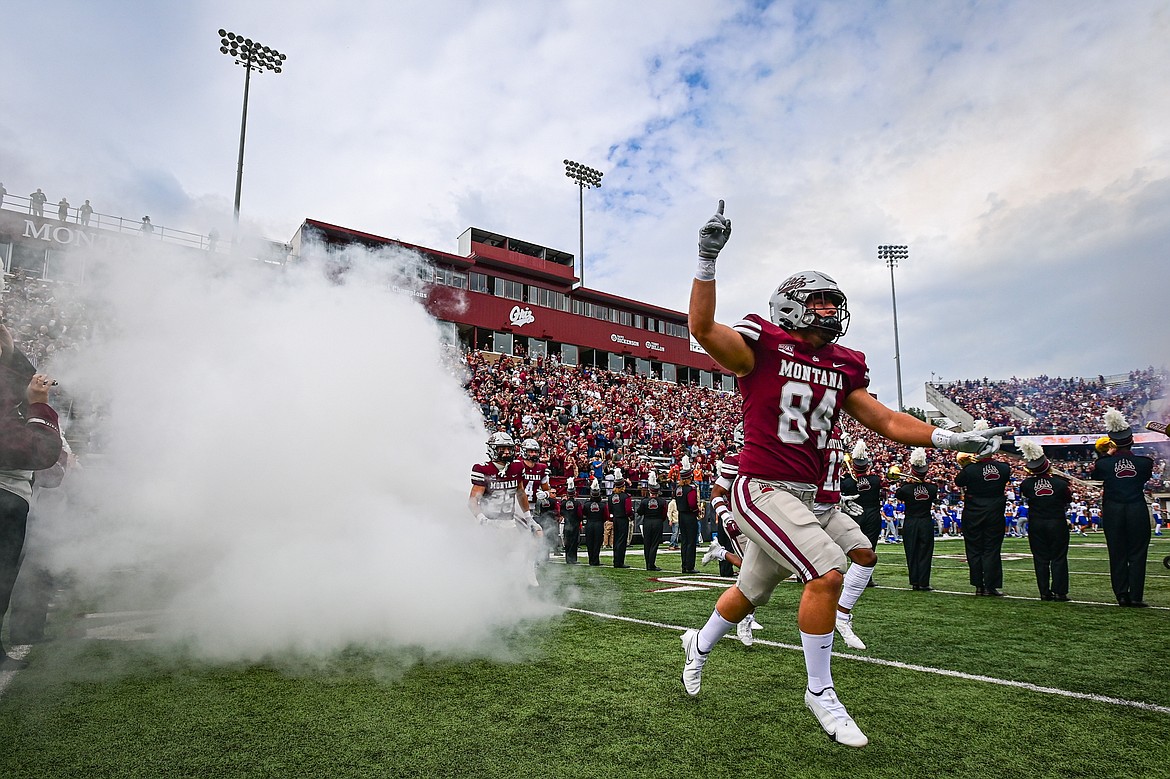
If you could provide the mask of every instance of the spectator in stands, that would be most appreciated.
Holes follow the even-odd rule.
[[[59,221],[65,222],[68,221],[68,213],[70,206],[66,198],[62,197],[58,203],[58,215]]]
[[[83,205],[78,210],[78,220],[81,226],[88,226],[93,213],[93,209],[88,199],[86,199]]]
[[[37,188],[35,192],[30,194],[29,199],[30,203],[29,207],[32,216],[43,217],[43,209],[44,205],[47,201],[47,197],[43,192],[41,188]]]
[[[154,228],[149,216],[144,216],[142,219],[142,223],[140,229],[141,236],[147,237],[153,234]]]

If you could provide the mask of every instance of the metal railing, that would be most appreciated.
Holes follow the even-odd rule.
[[[67,205],[62,220],[58,205],[46,202],[42,214],[35,214],[31,197],[6,193],[0,206],[4,210],[23,213],[73,228],[102,230],[123,235],[135,235],[145,240],[154,240],[187,247],[226,253],[230,251],[230,242],[225,243],[213,233],[205,235],[151,223],[149,230],[144,230],[145,221],[92,211],[84,221],[80,206]]]

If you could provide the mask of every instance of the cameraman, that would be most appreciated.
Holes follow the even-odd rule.
[[[13,586],[19,570],[32,491],[33,472],[52,467],[60,456],[62,445],[57,414],[48,404],[49,389],[55,383],[46,375],[38,373],[26,356],[18,350],[0,312],[0,627],[9,606]],[[9,657],[0,644],[0,670],[23,668],[27,663]]]

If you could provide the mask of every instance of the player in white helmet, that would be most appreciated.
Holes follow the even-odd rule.
[[[830,738],[851,746],[863,746],[869,742],[837,697],[830,666],[837,609],[852,537],[839,539],[819,524],[812,507],[822,477],[824,449],[843,410],[877,434],[905,444],[977,452],[995,451],[1009,427],[967,434],[939,430],[907,414],[893,411],[870,395],[868,369],[864,354],[834,343],[846,332],[849,322],[847,299],[834,280],[822,271],[804,271],[791,275],[777,287],[770,301],[770,321],[751,313],[732,327],[715,322],[715,261],[732,234],[721,200],[717,211],[699,232],[699,259],[687,312],[690,332],[702,348],[727,371],[737,376],[743,402],[745,441],[731,495],[731,508],[741,530],[750,540],[737,583],[721,595],[712,614],[700,629],[687,630],[682,637],[685,659],[682,680],[688,695],[699,694],[704,663],[720,639],[755,608],[767,603],[778,583],[794,571],[804,584],[797,618],[808,678],[803,700]],[[870,545],[864,534],[857,533],[858,543]]]
[[[469,510],[481,525],[504,530],[519,529],[528,535],[542,536],[542,530],[539,524],[533,519],[528,499],[521,485],[524,464],[516,459],[516,443],[508,433],[501,431],[492,434],[487,441],[488,462],[473,465],[471,475],[472,485],[468,501]],[[530,586],[538,586],[533,565],[528,573]]]

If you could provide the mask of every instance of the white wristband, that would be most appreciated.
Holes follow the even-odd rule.
[[[695,279],[701,281],[713,281],[715,278],[715,268],[716,264],[715,260],[709,260],[700,258],[698,264],[695,275]]]
[[[931,443],[935,448],[944,449],[949,449],[948,445],[954,434],[950,431],[945,430],[941,428],[935,428],[931,435]]]
[[[485,524],[489,521],[485,514],[481,513],[477,513],[476,518],[480,524]]]

